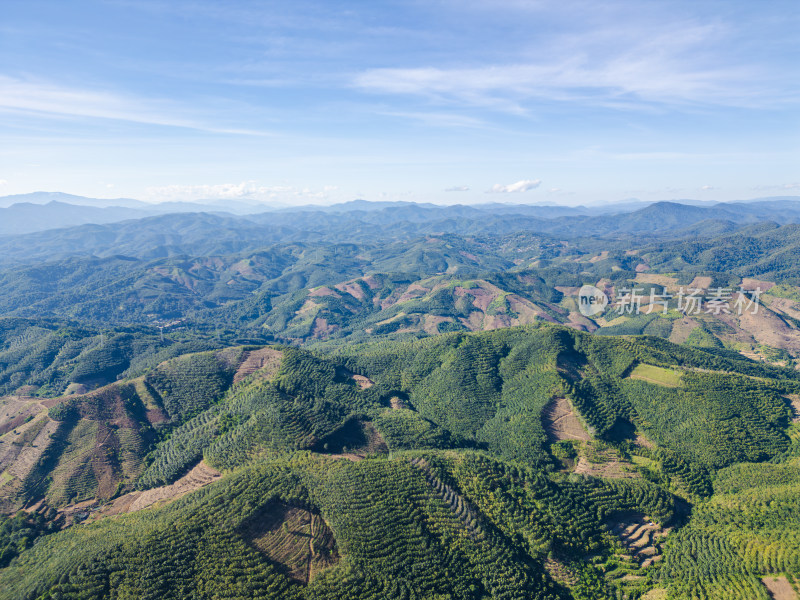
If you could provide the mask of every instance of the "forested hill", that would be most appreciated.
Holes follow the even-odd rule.
[[[111,214],[132,215],[142,208],[91,208],[53,203],[51,211],[76,210],[101,212],[93,224],[68,227],[69,219],[43,214],[32,217],[24,212],[46,210],[46,206],[29,205],[0,209],[20,213],[6,216],[5,222],[59,222],[64,228],[9,236],[10,230],[0,228],[0,252],[0,266],[19,264],[79,256],[105,257],[119,255],[149,259],[180,255],[202,256],[252,251],[280,242],[370,243],[376,240],[405,240],[427,235],[454,234],[465,236],[502,236],[524,231],[558,239],[583,240],[590,238],[640,244],[647,240],[659,241],[700,237],[707,238],[756,224],[774,222],[780,213],[780,225],[800,222],[800,209],[795,198],[768,201],[697,206],[671,202],[614,209],[614,205],[596,209],[516,205],[442,206],[407,203],[374,206],[367,202],[346,204],[336,210],[310,207],[306,210],[292,210],[241,215],[219,212],[218,206],[207,212],[187,212],[176,206],[176,212],[109,223]]]
[[[638,598],[657,589],[677,598],[768,598],[762,576],[800,576],[796,408],[800,405],[800,374],[733,355],[672,344],[659,338],[594,336],[561,326],[539,325],[476,333],[452,333],[411,341],[377,341],[316,353],[289,346],[242,346],[182,355],[142,368],[141,374],[100,388],[46,400],[20,396],[4,398],[0,455],[4,469],[0,489],[6,507],[32,506],[36,512],[1,524],[0,598],[290,598]]]
[[[360,202],[258,214],[184,213],[0,237],[0,599],[136,599],[553,600],[739,600],[797,597],[800,568],[800,216],[791,198],[711,206],[667,202],[609,210],[501,205],[472,207]],[[579,308],[579,290],[588,284],[610,301],[605,311],[587,316]],[[703,306],[686,306],[687,291],[699,296]]]

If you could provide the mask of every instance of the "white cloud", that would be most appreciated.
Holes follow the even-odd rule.
[[[538,180],[522,180],[515,183],[506,185],[498,184],[493,185],[486,193],[513,193],[526,192],[535,189],[541,184],[541,180],[537,179]]]
[[[332,193],[337,190],[336,186],[326,186],[319,190],[289,186],[268,186],[260,185],[253,181],[246,181],[238,183],[187,185],[171,185],[146,188],[146,196],[149,201],[159,202],[168,201],[225,200],[234,200],[248,202],[283,201],[326,201]]]
[[[465,192],[470,190],[471,189],[467,186],[455,186],[447,188],[443,191],[448,192]]]
[[[52,116],[119,120],[137,123],[194,129],[217,133],[227,133],[243,135],[267,135],[262,132],[222,127],[208,124],[202,118],[187,118],[188,110],[185,106],[165,101],[126,96],[109,92],[66,87],[43,81],[8,77],[0,74],[0,110],[29,113],[37,113]]]
[[[353,85],[366,91],[389,94],[424,96],[438,104],[447,103],[490,108],[513,113],[525,112],[527,103],[536,99],[560,102],[585,102],[623,109],[641,106],[643,102],[653,104],[695,104],[757,106],[796,102],[796,95],[774,71],[761,65],[749,65],[732,62],[717,44],[729,35],[728,28],[715,24],[678,21],[661,27],[654,25],[621,29],[617,26],[606,24],[595,31],[583,31],[546,40],[537,50],[536,57],[546,56],[551,58],[530,60],[531,53],[514,62],[462,67],[417,66],[406,68],[375,68],[366,70],[355,76]]]
[[[8,184],[8,181],[4,179],[0,179],[0,186],[4,186]]]
[[[713,186],[709,185],[704,185],[699,188],[703,191],[709,191],[717,189]]]

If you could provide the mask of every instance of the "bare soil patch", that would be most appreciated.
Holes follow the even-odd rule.
[[[185,475],[172,484],[140,492],[133,492],[138,496],[131,501],[124,496],[114,501],[114,505],[122,500],[122,504],[128,504],[127,512],[136,512],[157,503],[162,503],[173,500],[207,485],[216,480],[222,475],[202,461]]]
[[[336,564],[339,560],[333,533],[321,516],[310,512],[305,509],[280,502],[272,502],[266,506],[243,526],[241,533],[250,544],[274,563],[291,578],[303,584],[308,584],[319,571]]]
[[[568,317],[568,321],[566,325],[578,330],[590,332],[594,331],[598,328],[591,321],[579,313],[571,312]]]
[[[63,394],[63,395],[67,396],[72,395],[82,395],[88,393],[90,390],[88,386],[82,383],[77,383],[73,382],[68,385]]]
[[[759,289],[763,292],[767,291],[776,285],[774,282],[765,281],[753,278],[743,278],[741,285],[742,289],[753,290]]]
[[[552,579],[564,586],[571,587],[577,584],[579,580],[576,574],[569,570],[563,563],[551,558],[546,558],[543,566]]]
[[[791,407],[792,413],[792,421],[796,423],[800,421],[800,395],[788,395],[784,397],[789,401]]]
[[[363,375],[353,373],[347,369],[343,368],[338,368],[339,375],[353,379],[359,387],[363,390],[368,389],[374,385],[374,382],[367,377]]]
[[[409,285],[399,298],[397,299],[396,303],[399,303],[414,299],[419,298],[425,295],[430,291],[429,288],[424,287],[416,283],[411,283],[413,284]]]
[[[317,317],[314,322],[311,332],[311,336],[318,339],[325,339],[340,328],[337,325],[328,323],[327,319],[321,317]]]
[[[661,543],[671,529],[664,529],[644,515],[637,513],[627,513],[607,522],[607,526],[612,533],[617,536],[633,558],[643,567],[649,566],[661,559]]]
[[[800,354],[800,333],[786,325],[783,320],[767,308],[762,306],[758,310],[757,314],[753,314],[749,311],[745,311],[739,319],[740,327],[752,335],[759,343],[786,350],[794,355]]]
[[[506,328],[512,326],[512,320],[507,314],[500,314],[496,315],[485,315],[483,322],[483,330],[488,331],[490,330]]]
[[[2,458],[2,462],[7,466],[7,472],[20,480],[24,479],[33,469],[37,464],[42,455],[51,442],[50,436],[57,430],[59,425],[57,422],[48,420],[45,416],[41,418],[47,421],[43,423],[37,419],[37,423],[40,428],[33,441],[26,445],[17,446],[18,449],[16,453],[13,450],[7,455]],[[5,462],[10,458],[10,462]]]
[[[317,297],[332,296],[337,298],[341,297],[339,293],[330,288],[326,286],[323,286],[316,289],[310,291],[308,295],[310,297]]]
[[[677,278],[653,273],[637,273],[635,280],[638,282],[658,285],[667,288],[669,292],[678,288],[677,282],[678,282]]]
[[[338,291],[346,293],[350,295],[359,300],[363,300],[365,298],[365,294],[363,288],[359,285],[357,281],[341,283],[334,286]]]
[[[542,313],[536,305],[522,297],[515,295],[509,295],[507,298],[510,310],[518,315],[514,322],[520,325],[534,323],[539,319]]]
[[[170,421],[161,408],[154,408],[154,409],[150,409],[145,412],[146,418],[151,425],[156,425]]]
[[[771,597],[775,600],[797,600],[797,594],[785,576],[773,576],[762,578],[762,582],[767,589]]]
[[[371,290],[374,290],[380,288],[380,283],[374,276],[370,275],[363,278],[363,280]]]
[[[276,373],[280,366],[282,358],[282,352],[271,348],[263,348],[256,350],[247,352],[245,358],[237,370],[234,376],[234,383],[238,383],[245,378],[257,371],[262,371],[263,378],[270,378]]]
[[[770,298],[768,304],[769,308],[780,312],[793,318],[800,319],[800,304],[790,299],[784,298]]]
[[[577,296],[580,289],[579,287],[557,286],[553,288],[560,292],[566,296]]]
[[[480,287],[466,289],[461,287],[456,287],[455,290],[458,295],[470,294],[474,299],[472,304],[482,312],[485,313],[491,303],[498,295]]]
[[[423,330],[430,335],[435,335],[439,333],[438,328],[439,324],[445,322],[452,322],[453,319],[450,317],[435,315],[428,314],[424,316]]]
[[[682,317],[684,318],[674,320],[672,331],[669,337],[670,342],[681,344],[686,342],[688,340],[689,336],[693,330],[700,326],[697,321],[689,317]]]
[[[352,377],[356,382],[362,390],[367,389],[373,386],[374,382],[365,376],[361,375],[354,374]]]
[[[555,398],[548,403],[544,408],[542,414],[542,420],[544,428],[550,441],[574,440],[585,441],[591,440],[591,436],[586,431],[583,427],[569,400],[565,398]]]
[[[633,470],[633,466],[626,462],[615,460],[609,460],[608,462],[596,463],[592,462],[584,456],[580,456],[573,472],[577,474],[585,475],[595,477],[613,479],[638,478],[640,475]]]
[[[43,410],[43,406],[39,404],[38,399],[34,398],[15,396],[7,396],[0,399],[0,436],[10,431],[24,427],[27,419],[28,423],[35,415]]]
[[[467,319],[461,318],[461,322],[471,331],[478,331],[483,329],[485,314],[480,311],[472,311]]]
[[[614,448],[601,446],[594,442],[589,442],[580,448],[580,455],[573,473],[603,478],[619,479],[628,478],[640,478],[639,474],[632,463],[621,458]]]
[[[689,285],[688,287],[691,288],[706,290],[711,286],[713,281],[712,277],[706,276],[696,276]]]

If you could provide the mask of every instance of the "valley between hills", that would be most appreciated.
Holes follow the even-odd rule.
[[[632,212],[599,217],[595,235],[585,236],[585,217],[402,206],[320,214],[316,231],[307,214],[237,217],[190,213],[0,237],[0,248],[29,244],[29,256],[6,252],[0,267],[0,598],[483,599],[796,599],[800,565],[800,285],[797,224],[775,224],[749,204],[744,220],[663,203]],[[689,311],[677,299],[685,288],[708,297],[728,289],[726,309]],[[601,315],[583,315],[577,291],[586,284],[605,292],[611,304]],[[632,288],[642,297],[636,311],[616,307]]]

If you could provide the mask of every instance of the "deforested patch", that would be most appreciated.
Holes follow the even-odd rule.
[[[333,533],[321,516],[306,509],[281,502],[275,501],[268,504],[247,521],[241,529],[241,533],[248,543],[263,554],[290,578],[303,584],[308,584],[318,572],[337,563],[339,558]]]
[[[263,348],[256,350],[248,351],[244,359],[238,368],[234,376],[234,383],[238,383],[248,376],[258,371],[265,378],[272,377],[278,370],[280,366],[282,358],[282,352],[273,348]]]
[[[550,441],[563,441],[570,440],[587,441],[591,440],[591,436],[583,427],[570,402],[565,398],[555,398],[548,403],[544,408],[542,414],[542,420],[544,428]]]

